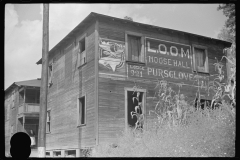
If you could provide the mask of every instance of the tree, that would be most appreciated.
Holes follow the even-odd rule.
[[[227,21],[225,23],[225,27],[230,30],[228,31],[235,36],[235,4],[222,4],[218,6],[217,10],[223,10],[223,14],[227,17],[228,17]]]
[[[225,25],[221,30],[217,37],[219,38],[217,39],[219,39],[233,43],[235,42],[235,36],[232,34],[231,33],[229,29],[228,28],[227,29]]]
[[[227,22],[226,20],[225,25],[222,29],[218,35],[218,38],[232,43],[231,47],[225,50],[226,55],[224,56],[227,60],[227,65],[228,81],[228,85],[225,87],[229,86],[229,94],[232,101],[232,104],[236,104],[236,80],[236,53],[235,34],[235,4],[222,4],[218,6],[217,10],[223,10],[223,14],[227,17],[228,17]]]

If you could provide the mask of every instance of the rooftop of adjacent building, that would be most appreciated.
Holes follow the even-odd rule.
[[[23,86],[39,87],[41,86],[41,78],[37,78],[37,79],[28,80],[15,82],[11,85],[5,90],[5,94],[13,89],[18,86],[18,87]]]

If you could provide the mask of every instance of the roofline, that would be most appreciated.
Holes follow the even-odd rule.
[[[12,89],[12,88],[18,86],[16,87],[25,86],[29,86],[27,85],[20,85],[16,84],[16,82],[12,83],[5,91],[5,93]],[[41,78],[36,78],[38,79],[31,79],[34,80],[41,80]],[[36,86],[34,87],[38,87],[40,86]],[[19,82],[21,82],[20,80]],[[14,85],[15,85],[15,86],[14,87]]]
[[[50,54],[55,50],[61,46],[67,38],[74,34],[74,32],[76,32],[79,30],[77,29],[83,26],[84,28],[85,24],[84,23],[91,20],[91,16],[92,16],[94,17],[96,13],[92,12],[83,20],[71,31],[56,45],[49,51],[49,55]],[[42,58],[37,62],[36,63],[37,65],[42,63]]]
[[[64,41],[76,32],[77,32],[78,28],[82,27],[83,26],[84,28],[85,24],[84,23],[88,21],[91,21],[91,17],[102,18],[110,19],[120,21],[127,23],[138,24],[136,25],[150,28],[153,28],[161,30],[169,30],[167,31],[182,33],[187,35],[200,37],[213,40],[216,41],[218,41],[225,44],[225,45],[230,47],[232,43],[230,42],[225,41],[218,39],[213,38],[204,36],[191,33],[177,30],[166,28],[155,26],[147,24],[131,21],[124,19],[113,17],[101,14],[95,13],[96,12],[92,12],[82,21],[68,34],[56,45],[49,51],[49,55],[50,54],[60,46],[64,43]],[[42,59],[41,59],[35,64],[40,64],[42,63]]]

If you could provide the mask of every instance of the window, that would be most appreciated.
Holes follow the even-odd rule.
[[[51,87],[53,83],[52,82],[53,69],[53,65],[52,62],[49,66],[48,71],[48,86]]]
[[[65,153],[65,157],[76,157],[76,150],[66,150]]]
[[[46,131],[46,133],[50,133],[51,131],[51,123],[50,125],[51,120],[51,116],[50,115],[51,111],[49,111],[51,110],[47,111],[47,123],[46,128],[47,126]]]
[[[53,157],[61,157],[61,151],[53,151]]]
[[[125,113],[126,117],[125,122],[127,128],[128,126],[137,129],[141,129],[143,128],[144,118],[144,114],[145,98],[145,94],[146,90],[142,89],[137,91],[133,91],[132,89],[125,88]]]
[[[138,33],[128,32],[127,31],[125,40],[127,43],[127,48],[126,50],[128,61],[144,63],[144,39],[142,35]]]
[[[83,39],[79,41],[79,56],[78,54],[79,60],[79,66],[81,66],[86,63],[86,54],[85,45],[86,47],[85,40],[85,36]]]
[[[208,73],[209,72],[208,69],[208,59],[207,48],[202,46],[197,45],[193,45],[193,58],[194,66],[194,70],[198,72]]]
[[[213,109],[218,108],[220,106],[221,102],[218,102],[214,101],[211,107],[211,102],[213,101],[210,100],[202,99],[201,98],[199,102],[197,97],[195,100],[195,108],[199,108],[204,109],[205,107]]]
[[[84,95],[83,97],[79,98],[78,99],[78,105],[77,103],[78,107],[78,120],[77,122],[78,126],[85,125],[86,123],[86,99]]]
[[[50,152],[46,152],[46,157],[50,157]]]

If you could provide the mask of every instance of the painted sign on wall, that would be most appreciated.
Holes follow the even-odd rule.
[[[134,77],[148,79],[164,79],[168,81],[177,82],[182,82],[186,84],[197,85],[201,85],[206,86],[209,76],[201,76],[193,74],[193,66],[191,50],[191,46],[189,45],[182,44],[166,41],[155,39],[149,38],[145,38],[145,60],[146,66],[128,65],[128,77]],[[201,84],[196,84],[198,79],[199,79]]]
[[[120,76],[122,75],[123,77],[125,74],[125,42],[122,42],[108,39],[100,38],[99,43],[99,71],[100,73],[109,74],[116,74]]]

